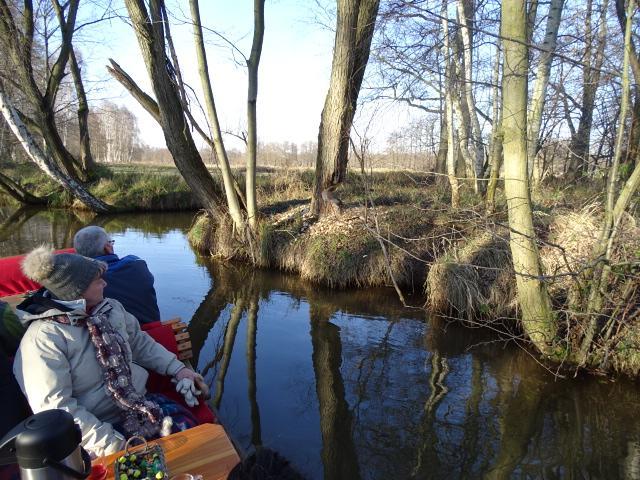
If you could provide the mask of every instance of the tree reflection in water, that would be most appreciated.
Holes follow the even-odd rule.
[[[375,292],[331,292],[279,273],[255,271],[243,266],[209,264],[214,286],[203,302],[212,316],[197,314],[190,325],[194,346],[203,344],[202,334],[221,316],[226,323],[219,331],[212,357],[206,367],[216,392],[229,367],[231,330],[247,328],[246,365],[248,400],[246,409],[236,413],[251,419],[251,425],[239,434],[255,445],[277,446],[279,435],[298,435],[298,444],[316,445],[321,469],[310,469],[312,478],[589,478],[638,478],[640,452],[636,438],[640,439],[640,430],[629,411],[616,402],[637,405],[633,389],[623,381],[612,384],[589,378],[556,380],[525,352],[499,341],[487,331],[465,329],[434,319],[426,323],[400,308],[392,297]],[[271,330],[284,321],[282,309],[274,310],[271,296],[285,294],[285,309],[304,310],[310,323],[310,358],[302,359],[306,346],[300,343],[300,362],[311,362],[313,378],[304,378],[316,394],[304,406],[304,410],[319,412],[313,425],[281,423],[275,428],[264,428],[259,419],[266,413],[256,389],[259,383],[262,396],[273,395],[268,377],[284,372],[262,372],[260,365],[270,353],[277,356],[278,336]],[[308,458],[299,459],[295,448],[283,447],[282,453],[293,460],[308,464]],[[236,320],[238,308],[243,311],[241,322]],[[257,342],[265,349],[258,358]],[[227,375],[226,383],[240,381]],[[281,390],[278,395],[294,395]],[[286,328],[301,328],[296,323]],[[267,408],[266,419],[273,413]]]
[[[196,364],[210,383],[226,427],[245,448],[261,444],[279,451],[312,478],[408,479],[413,478],[640,478],[640,424],[636,419],[640,403],[637,384],[621,379],[578,378],[554,379],[527,353],[480,331],[447,324],[401,308],[392,292],[384,290],[332,291],[308,284],[293,276],[200,260],[197,265],[183,235],[190,223],[189,215],[151,214],[91,218],[59,211],[22,210],[17,212],[0,209],[0,256],[21,254],[46,241],[58,248],[69,246],[75,230],[89,222],[103,225],[111,232],[126,232],[127,246],[139,243],[157,268],[156,282],[169,298],[162,300],[187,314]],[[190,282],[174,277],[178,264],[181,274],[201,282],[197,290]],[[163,243],[170,236],[172,249]],[[209,283],[214,287],[203,296]]]
[[[361,479],[360,475],[355,445],[353,439],[353,428],[352,413],[345,399],[345,391],[340,369],[342,361],[342,351],[340,335],[340,329],[330,321],[331,311],[312,304],[310,309],[311,337],[313,348],[312,358],[320,416],[320,428],[322,436],[322,457],[325,479]]]

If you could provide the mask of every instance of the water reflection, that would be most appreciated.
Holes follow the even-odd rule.
[[[33,247],[34,244],[45,243],[53,244],[56,249],[71,245],[74,233],[85,224],[78,216],[66,212],[41,209],[30,207],[24,207],[16,210],[0,209],[0,240],[3,256],[16,255],[21,254]]]
[[[342,362],[342,347],[339,327],[330,322],[331,314],[330,309],[312,304],[310,310],[311,332],[311,338],[313,349],[312,360],[314,369],[322,438],[322,458],[324,469],[324,478],[330,479],[341,478],[358,480],[360,475],[355,443],[353,439],[353,422],[352,413],[346,400],[343,380],[340,369]]]
[[[421,313],[401,308],[391,291],[381,290],[335,292],[304,283],[297,277],[195,258],[183,236],[192,221],[189,215],[159,214],[84,218],[65,213],[29,210],[10,212],[0,211],[0,256],[21,253],[44,241],[67,247],[75,231],[88,222],[101,224],[116,235],[123,252],[144,255],[155,275],[163,315],[181,314],[189,324],[195,363],[212,387],[213,400],[226,427],[244,450],[261,444],[278,450],[313,479],[532,478],[640,478],[640,436],[638,387],[634,382],[593,378],[554,379],[528,353],[499,341],[489,333],[461,328],[436,320],[425,322]]]
[[[225,321],[223,327],[206,329],[217,322],[211,317],[205,328],[200,317],[195,317],[190,328],[211,380],[222,415],[236,418],[231,429],[245,447],[262,443],[280,449],[300,465],[308,465],[313,478],[638,478],[640,426],[633,422],[638,405],[636,384],[591,378],[556,380],[526,352],[498,341],[490,333],[460,328],[434,320],[428,325],[403,315],[393,297],[376,292],[329,292],[280,274],[254,271],[242,266],[212,264],[208,267],[215,285],[204,301]],[[267,361],[282,354],[283,335],[300,336],[306,318],[308,322],[309,345],[300,337],[296,353],[277,371],[270,371]],[[299,397],[291,383],[273,384],[272,377],[289,373],[292,364],[308,362],[305,379],[294,378],[306,395]],[[261,424],[275,409],[284,410],[290,421],[274,425]],[[315,461],[298,452],[302,444],[313,447],[319,457]],[[296,448],[279,441],[283,431],[299,440]],[[244,357],[235,353],[232,343],[246,352]],[[297,425],[290,424],[295,415],[304,415]],[[206,332],[207,338],[197,341],[198,331]],[[280,398],[280,405],[274,407],[274,397]],[[218,346],[207,350],[205,343]],[[213,359],[205,365],[203,358]]]

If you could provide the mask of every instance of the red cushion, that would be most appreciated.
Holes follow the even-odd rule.
[[[27,278],[22,272],[20,266],[23,259],[24,255],[0,258],[0,297],[16,295],[40,289],[41,285]],[[74,248],[70,248],[56,251],[56,253],[75,253]]]
[[[160,393],[171,399],[184,405],[196,418],[200,424],[207,423],[217,423],[217,419],[211,409],[203,402],[194,407],[190,407],[185,404],[182,396],[175,391],[175,386],[170,382],[170,377],[161,375],[151,371],[147,383],[147,390],[152,393]],[[171,326],[162,324],[158,322],[143,324],[141,328],[159,343],[173,353],[177,354],[177,343]]]
[[[173,330],[169,325],[163,325],[159,322],[148,323],[141,326],[143,330],[172,353],[177,354],[178,350],[176,341]],[[152,372],[151,371],[147,384],[147,389],[153,393],[163,393],[167,391],[173,390],[173,386],[170,381],[169,377]]]

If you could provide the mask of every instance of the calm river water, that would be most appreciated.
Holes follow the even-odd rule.
[[[76,230],[87,223],[100,224],[115,237],[116,253],[137,255],[146,259],[155,277],[162,318],[181,316],[189,325],[197,367],[209,381],[220,418],[241,449],[250,450],[253,445],[264,445],[279,451],[311,479],[502,478],[640,478],[640,385],[630,382],[591,378],[556,380],[525,353],[474,331],[427,321],[421,312],[402,309],[390,290],[333,292],[308,284],[293,276],[218,263],[196,257],[185,238],[192,214],[152,214],[122,215],[91,219],[60,211],[15,212],[0,208],[0,256],[20,254],[43,242],[67,248]]]

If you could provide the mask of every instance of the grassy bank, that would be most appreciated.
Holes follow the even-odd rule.
[[[471,214],[464,212],[452,215],[446,207],[447,195],[446,188],[436,185],[433,177],[425,174],[377,173],[368,179],[352,172],[348,183],[341,189],[340,196],[345,206],[342,213],[328,215],[319,220],[309,218],[308,205],[311,194],[311,173],[302,171],[292,171],[284,175],[261,177],[258,182],[260,209],[264,214],[253,250],[238,242],[229,225],[219,225],[206,216],[199,216],[190,234],[193,245],[201,252],[225,258],[241,258],[264,267],[270,267],[300,274],[303,278],[337,288],[391,285],[392,277],[401,287],[420,292],[426,275],[428,264],[446,249],[451,240],[458,238]],[[381,241],[385,245],[387,256],[381,247]]]
[[[179,210],[195,210],[200,207],[185,182],[174,167],[157,167],[138,165],[108,166],[100,165],[98,173],[99,179],[88,185],[90,192],[119,211],[156,211]],[[73,208],[84,209],[85,207],[32,164],[11,164],[2,166],[3,173],[18,182],[28,191],[37,197],[44,199],[48,206],[54,208]],[[17,205],[18,203],[6,193],[0,190],[0,205]]]
[[[507,214],[504,199],[499,196],[495,215],[485,216],[483,198],[473,193],[469,184],[462,188],[462,207],[454,211],[450,207],[449,187],[432,174],[411,172],[377,172],[364,176],[357,172],[350,172],[348,181],[337,191],[345,206],[341,213],[331,213],[318,220],[307,215],[312,185],[312,172],[301,170],[258,176],[258,200],[262,216],[257,237],[250,242],[238,238],[229,224],[220,224],[203,214],[197,218],[190,233],[191,243],[202,253],[228,259],[241,259],[259,265],[298,273],[306,279],[337,288],[392,285],[392,278],[402,287],[416,291],[426,290],[431,308],[442,313],[455,311],[470,317],[490,308],[499,307],[500,313],[512,311],[513,292],[509,291],[513,272],[508,244]],[[535,221],[540,238],[547,239],[556,214],[580,209],[582,204],[598,201],[599,184],[567,190],[564,185],[544,185],[535,195]]]
[[[257,193],[261,215],[258,232],[248,237],[245,232],[235,232],[228,219],[215,220],[198,214],[189,233],[190,241],[200,253],[295,273],[306,279],[335,288],[397,286],[403,291],[420,295],[427,311],[474,326],[486,325],[521,341],[523,337],[519,327],[513,265],[510,252],[508,220],[504,198],[499,195],[494,215],[487,216],[482,197],[473,193],[471,185],[463,184],[460,209],[451,210],[449,188],[443,180],[427,173],[378,171],[366,176],[353,170],[337,193],[345,205],[341,212],[328,213],[319,220],[308,215],[313,175],[310,170],[263,170],[258,174]],[[571,186],[551,180],[533,192],[534,223],[547,283],[560,326],[559,337],[567,352],[576,351],[589,317],[579,313],[576,300],[589,290],[579,275],[593,264],[592,255],[602,221],[603,185],[595,181]],[[640,222],[636,208],[620,226],[619,238],[612,256],[608,294],[600,316],[608,341],[592,350],[592,363],[635,375],[640,372]],[[102,170],[102,178],[90,187],[93,193],[122,211],[197,209],[196,203],[173,167],[117,166]],[[72,200],[38,173],[28,169],[11,173],[36,194],[47,198],[51,206],[70,207]]]
[[[308,280],[338,288],[398,285],[403,291],[421,294],[428,311],[474,326],[484,325],[516,339],[525,340],[519,328],[514,273],[510,252],[508,220],[504,198],[499,198],[494,215],[486,216],[482,198],[475,195],[469,185],[464,185],[461,209],[450,210],[448,187],[428,174],[377,172],[367,178],[351,171],[348,181],[338,192],[346,207],[339,213],[328,214],[319,220],[308,217],[308,203],[311,192],[311,176],[304,172],[289,172],[288,174],[261,178],[259,197],[263,216],[257,236],[249,243],[238,240],[229,224],[218,225],[206,216],[198,216],[190,233],[191,242],[202,253],[228,259],[239,259],[261,266],[294,272]],[[572,310],[572,295],[581,287],[578,276],[589,264],[602,219],[602,186],[596,182],[571,187],[550,181],[534,192],[534,221],[547,283],[561,326],[562,342],[576,349],[586,321]],[[640,370],[640,330],[635,324],[640,318],[640,231],[637,218],[630,215],[621,227],[619,246],[614,253],[614,283],[602,315],[619,320],[626,314],[629,320],[612,333],[622,340],[593,353],[593,363],[600,365],[604,357],[610,369],[636,375]]]

